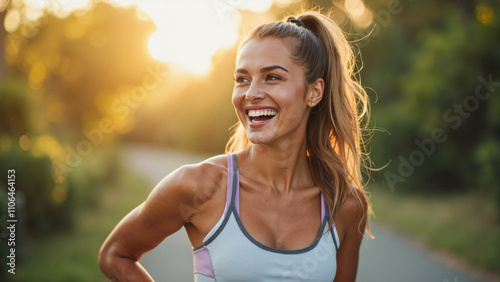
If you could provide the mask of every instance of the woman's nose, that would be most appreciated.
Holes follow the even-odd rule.
[[[254,80],[251,83],[245,94],[245,99],[253,103],[263,99],[265,96],[264,92],[258,84],[258,82]]]

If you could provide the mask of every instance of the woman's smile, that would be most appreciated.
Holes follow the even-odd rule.
[[[262,127],[270,123],[278,114],[278,110],[274,109],[275,108],[263,107],[254,106],[252,107],[248,107],[245,111],[247,117],[251,128],[257,128]]]

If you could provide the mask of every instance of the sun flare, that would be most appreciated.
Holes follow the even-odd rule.
[[[246,1],[211,1],[201,0],[179,1],[148,1],[114,0],[118,4],[128,5],[132,4],[137,5],[143,15],[147,15],[157,26],[157,30],[150,38],[148,44],[148,50],[155,59],[169,63],[173,65],[180,66],[195,74],[205,74],[210,68],[212,55],[219,49],[232,46],[236,41],[238,36],[237,31],[241,20],[238,9],[250,9],[254,11],[266,11],[271,5],[273,0],[265,0],[253,1],[250,7]]]
[[[156,24],[157,30],[148,40],[148,51],[155,59],[169,63],[173,66],[177,66],[194,74],[202,75],[210,69],[212,55],[219,49],[229,47],[236,43],[238,36],[238,31],[241,21],[240,10],[249,10],[255,12],[263,12],[268,10],[273,3],[279,6],[298,1],[299,0],[254,0],[250,1],[242,0],[171,0],[167,1],[149,0],[103,0],[122,7],[133,6],[137,7],[137,17],[146,20],[150,19]],[[79,9],[89,9],[92,5],[90,0],[61,1],[41,0],[21,0],[28,4],[28,11],[33,21],[40,17],[42,9],[47,9],[62,18]],[[6,28],[14,30],[17,26],[15,13],[6,24]]]

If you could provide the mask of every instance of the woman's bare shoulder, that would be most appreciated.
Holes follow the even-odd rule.
[[[188,210],[193,211],[193,214],[183,214],[185,220],[194,215],[194,212],[199,210],[202,205],[213,197],[221,188],[225,186],[227,178],[227,165],[226,156],[219,155],[194,164],[183,165],[169,174],[157,184],[151,193],[146,202],[158,206],[162,206],[171,205],[188,207]]]
[[[335,218],[336,224],[343,226],[345,231],[354,230],[363,234],[366,225],[368,204],[367,200],[363,193],[356,189],[352,189],[352,191],[342,205],[339,210]]]
[[[347,198],[345,202],[341,205],[340,213],[350,219],[356,218],[362,216],[366,213],[368,204],[366,199],[362,192],[356,189],[352,189],[352,191]]]
[[[219,155],[194,164],[190,164],[184,165],[175,170],[165,177],[155,188],[161,190],[168,189],[172,187],[176,187],[176,189],[183,189],[187,192],[191,191],[194,192],[201,187],[210,187],[214,185],[218,185],[221,181],[225,180],[227,168],[227,163],[225,155]]]
[[[207,159],[201,162],[195,164],[185,165],[179,168],[176,173],[179,178],[184,182],[191,185],[193,188],[197,188],[199,186],[206,186],[212,184],[219,184],[220,182],[225,180],[227,173],[227,157],[224,155],[219,155]]]

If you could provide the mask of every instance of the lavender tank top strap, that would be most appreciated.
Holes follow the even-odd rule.
[[[325,200],[322,192],[321,194],[320,200],[321,202],[321,215],[320,219],[322,223],[323,221],[323,220],[325,216],[326,211],[325,208]]]
[[[236,154],[227,155],[227,172],[228,178],[227,185],[226,204],[224,214],[225,215],[231,206],[235,207],[237,213],[239,214],[239,174],[237,168],[237,159]]]

